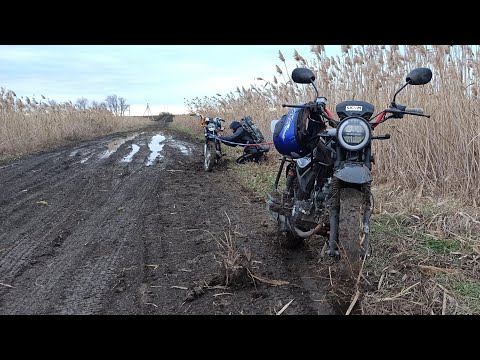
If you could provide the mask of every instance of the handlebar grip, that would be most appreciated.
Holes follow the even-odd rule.
[[[422,108],[412,108],[406,107],[404,111],[408,113],[412,113],[420,115],[424,115],[424,109]]]
[[[300,108],[306,108],[310,106],[302,105],[296,105],[282,104],[282,107]]]

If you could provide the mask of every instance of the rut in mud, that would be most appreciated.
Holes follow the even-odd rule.
[[[158,124],[135,133],[120,134],[57,149],[0,165],[0,314],[276,314],[284,307],[283,314],[337,314],[345,312],[345,304],[328,289],[329,281],[318,269],[318,254],[305,247],[295,251],[281,249],[277,240],[274,225],[268,216],[263,199],[250,193],[226,175],[226,166],[239,166],[227,159],[210,174],[203,170],[202,144]],[[247,281],[237,285],[234,281],[234,265],[228,263],[228,256],[240,255],[248,262]]]

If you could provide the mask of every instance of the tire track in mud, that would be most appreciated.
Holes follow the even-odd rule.
[[[110,183],[114,181],[114,174],[109,174],[101,171],[101,167],[93,169],[73,168],[66,169],[61,166],[51,166],[42,178],[44,186],[37,192],[32,188],[29,198],[34,199],[41,199],[40,204],[32,201],[25,205],[26,200],[15,203],[11,200],[12,206],[3,212],[6,219],[2,221],[1,228],[13,229],[9,232],[1,231],[0,240],[5,242],[10,251],[0,258],[0,277],[12,277],[34,251],[38,248],[46,245],[49,238],[53,238],[56,233],[61,234],[66,229],[70,229],[90,216],[90,208],[95,203],[108,202],[107,191],[110,187]],[[9,269],[9,264],[14,267]],[[51,178],[46,177],[50,174]]]
[[[37,164],[32,165],[30,164],[36,160],[29,158],[20,172],[15,167],[10,170],[14,172],[13,176],[9,176],[9,173],[1,174],[1,182],[7,184],[11,184],[12,188],[9,194],[2,194],[5,196],[0,197],[0,202],[6,210],[8,204],[15,204],[15,206],[0,213],[0,223],[3,223],[5,227],[18,226],[19,222],[23,222],[28,214],[38,209],[37,201],[45,201],[43,191],[45,188],[49,188],[49,197],[56,199],[61,198],[65,193],[64,188],[68,189],[72,181],[79,179],[78,171],[82,172],[85,171],[90,180],[93,172],[86,166],[68,154],[72,152],[71,148],[61,152],[59,151],[52,154],[48,154],[40,155]],[[22,174],[20,180],[15,174]],[[53,163],[49,165],[49,161]]]
[[[64,231],[69,231],[77,225],[79,220],[88,217],[88,213],[83,213],[79,217],[79,212],[86,211],[93,202],[93,198],[89,190],[95,187],[91,181],[87,181],[85,185],[85,190],[80,198],[73,196],[66,197],[68,203],[62,206],[61,201],[52,201],[48,197],[49,205],[32,204],[31,208],[26,208],[23,217],[14,217],[12,222],[4,222],[2,226],[14,228],[11,232],[4,232],[0,239],[0,241],[4,239],[6,244],[10,247],[8,252],[0,258],[0,277],[9,280],[13,279],[29,260],[31,255],[39,248],[45,247],[50,251],[48,244],[55,242],[55,236],[61,236]],[[59,246],[58,241],[51,246]],[[26,213],[32,213],[34,216],[27,216]],[[44,225],[39,227],[39,222]],[[18,226],[23,222],[23,227]],[[52,188],[56,191],[56,186]],[[100,198],[95,198],[96,202]],[[72,180],[75,176],[70,177]],[[40,216],[36,215],[40,212]]]
[[[144,281],[146,297],[144,311],[149,314],[160,314],[185,313],[189,306],[185,305],[186,291],[181,289],[193,286],[203,285],[205,281],[216,274],[216,264],[211,254],[215,247],[211,232],[211,219],[219,218],[219,211],[214,208],[200,209],[192,204],[204,203],[208,198],[212,199],[212,194],[202,187],[200,183],[214,183],[216,175],[190,168],[170,172],[168,183],[184,183],[185,185],[172,188],[157,189],[156,210],[146,221],[145,246],[145,263],[150,265],[146,270]],[[161,224],[163,232],[159,235],[155,234],[156,224]],[[194,184],[185,183],[184,179],[194,177],[198,179]],[[222,192],[214,194],[216,199],[221,199]],[[196,168],[200,168],[202,159],[199,158]],[[222,229],[220,220],[217,228]],[[180,242],[170,241],[179,238]]]
[[[317,270],[315,253],[306,249],[295,252],[284,250],[276,242],[273,223],[268,217],[263,199],[254,196],[229,177],[225,167],[220,166],[210,173],[203,171],[202,144],[174,133],[162,143],[160,156],[148,167],[151,151],[148,144],[159,131],[152,129],[120,145],[116,151],[104,158],[99,155],[113,136],[25,159],[0,171],[0,181],[5,190],[0,196],[0,282],[13,287],[0,286],[0,314],[275,314],[289,301],[294,299],[284,314],[331,314],[335,312],[326,298],[324,281]],[[255,274],[266,279],[288,281],[289,285],[275,286],[260,282],[244,288],[210,289],[204,285],[219,273],[222,250],[218,244],[228,236],[232,237],[239,251],[250,248]],[[204,288],[204,294],[187,302],[188,290],[195,286]],[[134,144],[138,147],[130,162],[121,161],[134,150]],[[29,188],[27,194],[17,192]],[[27,170],[28,176],[21,176]]]
[[[75,194],[70,194],[69,199],[73,200],[70,204],[59,210],[52,210],[49,217],[44,217],[40,220],[45,224],[54,224],[51,230],[46,231],[45,227],[40,227],[29,236],[16,243],[15,247],[7,254],[10,262],[0,261],[0,276],[5,277],[9,275],[17,277],[30,267],[28,263],[30,258],[37,259],[45,254],[48,262],[47,266],[38,271],[39,266],[35,266],[23,277],[36,278],[33,284],[23,284],[23,286],[32,286],[33,291],[26,296],[23,296],[12,311],[16,313],[20,309],[28,309],[32,314],[37,312],[35,306],[43,303],[38,301],[48,295],[56,285],[59,279],[67,270],[63,265],[76,258],[82,249],[77,238],[82,238],[82,234],[77,237],[75,232],[80,222],[84,222],[88,217],[94,202],[100,200],[88,191],[84,191],[84,196],[76,199]],[[53,237],[52,233],[61,228],[67,228],[70,234],[61,243],[62,247],[52,247],[49,243]],[[77,210],[79,206],[86,209],[79,219]],[[93,182],[87,181],[86,188],[94,189]],[[23,232],[28,234],[31,229],[39,224],[35,224],[27,228]],[[39,261],[35,260],[34,265]]]
[[[145,198],[152,188],[149,180],[145,184],[140,185],[132,183],[127,185],[135,185],[133,190],[131,186],[123,187],[119,185],[117,192],[122,195],[113,201],[114,207],[124,212],[120,214],[111,214],[110,207],[98,211],[91,224],[85,224],[86,228],[94,229],[99,228],[101,224],[107,221],[121,223],[128,219],[129,223],[124,227],[110,228],[108,232],[95,235],[90,231],[81,238],[93,243],[88,252],[80,257],[91,260],[85,267],[71,267],[68,263],[63,266],[76,269],[73,274],[73,280],[63,286],[67,295],[64,301],[56,307],[55,311],[64,314],[83,314],[100,313],[104,306],[103,302],[108,293],[113,287],[116,274],[117,263],[119,256],[130,252],[125,248],[132,244],[138,243],[139,235],[135,234],[135,221],[140,221],[144,213]],[[128,197],[132,192],[132,190],[145,196],[136,198],[135,202],[129,201]],[[128,207],[127,211],[122,210]],[[105,254],[100,256],[97,254]]]
[[[21,233],[30,235],[18,240],[20,231],[14,230],[6,235],[14,245],[7,247],[0,262],[0,278],[13,282],[14,278],[22,275],[25,280],[10,290],[3,288],[1,303],[14,303],[14,306],[2,312],[14,314],[19,313],[60,313],[64,314],[79,313],[98,313],[102,308],[102,301],[115,277],[114,266],[120,253],[135,234],[134,224],[126,228],[122,224],[117,228],[110,227],[107,232],[101,232],[102,224],[114,221],[120,224],[125,223],[125,217],[131,219],[143,214],[145,200],[152,192],[158,181],[153,167],[145,170],[151,174],[140,174],[136,180],[123,183],[122,173],[118,174],[119,170],[129,168],[126,172],[131,175],[144,168],[143,164],[135,162],[131,165],[117,166],[118,159],[111,158],[88,171],[92,177],[82,182],[84,191],[81,197],[69,194],[70,203],[59,210],[52,210],[40,219],[43,224],[56,224],[46,231],[44,226],[34,231],[35,224],[22,228]],[[61,230],[69,235],[61,241],[61,248],[48,249],[48,243],[56,232]],[[101,195],[102,201],[94,193],[100,183],[102,188],[110,184],[111,190]],[[43,258],[42,248],[47,248],[48,262],[37,259],[29,262],[35,253],[39,258]],[[82,176],[81,172],[69,176],[62,183],[67,183]],[[31,289],[26,295],[18,296],[16,289],[22,287]],[[112,169],[109,174],[100,170],[102,166],[107,166],[109,161]],[[87,212],[81,218],[81,226],[78,226],[78,210]],[[89,259],[86,264],[79,263],[79,259]],[[59,185],[50,187],[50,191],[56,191]],[[111,213],[112,209],[119,210],[115,215]],[[121,215],[120,210],[128,209]],[[51,294],[56,294],[54,302]],[[43,305],[51,303],[56,305]],[[35,244],[31,243],[36,238]]]

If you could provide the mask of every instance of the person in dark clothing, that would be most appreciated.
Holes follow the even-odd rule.
[[[229,126],[233,133],[228,136],[223,136],[219,137],[222,142],[226,145],[231,147],[240,146],[237,144],[254,144],[255,141],[249,133],[241,126],[240,122],[234,120]],[[269,150],[269,146],[244,146],[244,154],[235,160],[237,163],[242,164],[250,161],[257,162],[261,159],[265,152]]]

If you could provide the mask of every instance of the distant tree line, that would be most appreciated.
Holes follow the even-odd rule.
[[[123,97],[119,97],[116,95],[108,95],[104,102],[91,101],[91,105],[88,105],[89,101],[88,99],[83,97],[78,99],[75,104],[76,108],[84,110],[88,109],[99,110],[107,110],[111,112],[116,116],[124,116],[126,111],[129,109],[129,105]]]

